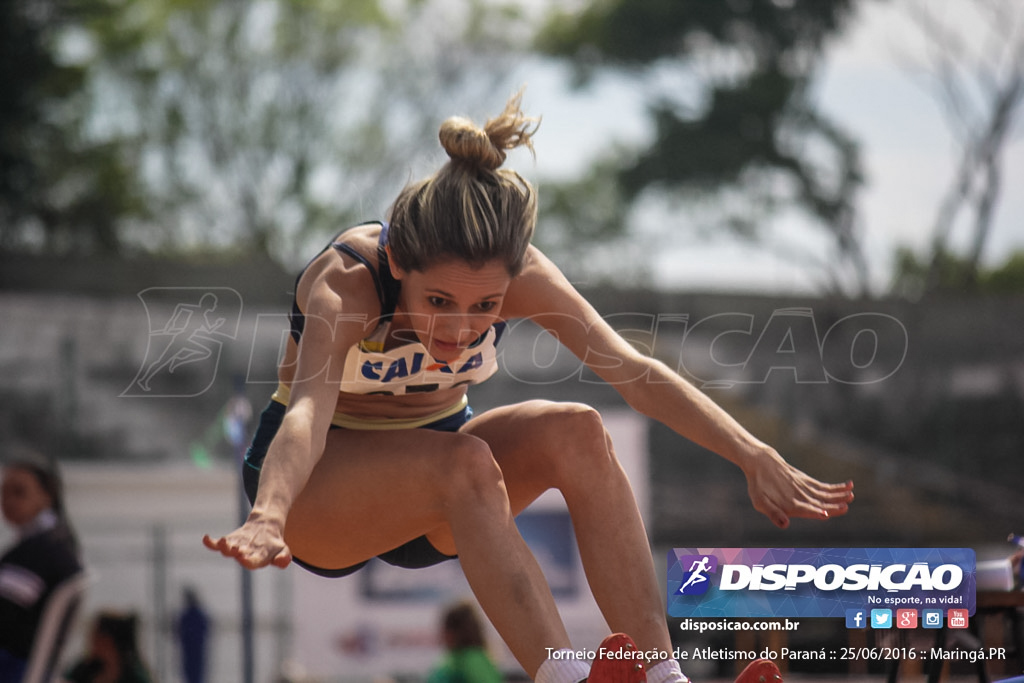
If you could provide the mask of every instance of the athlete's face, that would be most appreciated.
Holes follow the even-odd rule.
[[[392,266],[393,275],[401,281],[400,308],[407,318],[402,319],[402,324],[413,330],[416,336],[436,360],[448,362],[457,359],[466,348],[477,340],[498,319],[504,298],[512,279],[504,265],[494,260],[478,267],[460,260],[442,261],[423,270],[408,271]]]
[[[30,470],[20,467],[12,466],[4,469],[2,483],[0,487],[0,508],[5,519],[12,525],[21,526],[33,520],[40,512],[51,507],[53,502],[50,496],[44,489],[34,474]]]

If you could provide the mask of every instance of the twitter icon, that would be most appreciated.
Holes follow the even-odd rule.
[[[888,629],[892,628],[892,611],[889,609],[871,609],[871,624],[872,628],[881,629]]]

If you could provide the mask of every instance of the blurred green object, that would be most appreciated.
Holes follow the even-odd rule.
[[[199,443],[194,443],[190,444],[189,448],[191,459],[194,464],[201,468],[206,469],[210,468],[212,464],[212,459],[206,447]]]

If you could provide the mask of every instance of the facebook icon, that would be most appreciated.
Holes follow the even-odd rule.
[[[866,618],[866,611],[862,609],[846,609],[846,627],[849,628],[862,629],[867,627]]]

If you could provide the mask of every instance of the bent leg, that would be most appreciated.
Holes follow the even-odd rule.
[[[630,634],[642,650],[672,651],[662,598],[645,529],[630,484],[616,456],[610,438],[597,411],[582,404],[532,401],[496,409],[471,420],[462,430],[486,440],[501,468],[513,510],[517,513],[548,488],[558,488],[565,499],[573,523],[584,569],[594,596],[612,631]]]
[[[470,435],[416,430],[390,431],[330,430],[324,454],[289,512],[284,537],[294,555],[323,568],[347,567],[369,559],[425,534],[446,539],[437,549],[450,555],[458,552],[463,570],[481,607],[525,670],[532,676],[548,654],[546,648],[569,647],[569,641],[540,568],[516,529],[501,471],[485,442]]]

